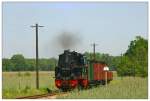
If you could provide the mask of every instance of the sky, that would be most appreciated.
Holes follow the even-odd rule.
[[[24,2],[25,3],[9,2],[3,2],[2,9],[3,25],[2,38],[2,58],[11,58],[15,54],[23,54],[27,58],[35,58],[35,29],[29,26],[37,24],[45,26],[39,29],[39,58],[45,58],[58,57],[58,55],[62,53],[64,49],[55,44],[57,36],[61,34],[64,30],[65,31],[73,33],[80,38],[81,41],[74,47],[69,50],[74,50],[78,52],[84,53],[85,51],[89,52],[93,51],[91,44],[94,43],[98,44],[96,47],[96,52],[107,53],[111,55],[116,56],[126,52],[130,43],[130,41],[135,39],[135,36],[139,35],[147,39],[148,39],[148,2],[129,2],[131,3],[125,2],[119,3],[115,2],[111,3],[111,2],[107,3],[103,2],[84,3],[78,2],[74,3],[68,2],[34,2],[30,3]]]

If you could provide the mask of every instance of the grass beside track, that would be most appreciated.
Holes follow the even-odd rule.
[[[56,89],[54,81],[54,72],[44,72],[40,71],[39,74],[40,89],[38,90],[36,90],[35,77],[35,72],[21,72],[19,75],[18,72],[3,72],[2,75],[2,97],[5,98],[15,98],[21,96],[27,96],[31,95],[42,94],[47,92],[46,88],[48,88],[52,90],[55,90]]]
[[[104,99],[146,99],[148,98],[148,78],[132,77],[122,77],[124,78],[117,77],[116,73],[114,73],[114,79],[107,86],[107,88],[104,86],[93,87],[90,89],[79,91],[76,89],[72,91],[66,96],[60,96],[56,98],[76,99],[90,98],[97,99],[95,98]],[[46,93],[46,88],[53,90],[58,89],[55,87],[54,78],[54,72],[40,72],[40,79],[39,77],[40,83],[40,89],[38,90],[36,90],[35,83],[35,72],[28,72],[26,76],[26,72],[21,72],[21,76],[18,76],[18,72],[3,72],[2,75],[2,97],[7,99],[10,98],[14,98],[24,96],[28,96]]]
[[[134,77],[136,78],[132,77],[126,77],[120,78],[118,77],[116,78],[107,85],[107,88],[106,86],[102,86],[94,87],[91,89],[84,90],[78,91],[77,89],[73,91],[66,96],[60,96],[57,98],[74,99],[86,99],[84,98],[89,99],[147,99],[148,97],[148,79],[146,78]]]

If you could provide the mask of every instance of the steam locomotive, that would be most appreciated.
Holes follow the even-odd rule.
[[[83,54],[75,52],[75,51],[70,52],[69,50],[65,50],[64,53],[59,55],[58,65],[55,69],[55,83],[56,87],[62,90],[67,90],[77,88],[75,87],[87,88],[92,85],[97,85],[101,84],[105,85],[106,81],[106,79],[105,77],[107,76],[107,82],[111,81],[113,78],[113,73],[111,71],[104,71],[104,67],[108,65],[107,64],[103,62],[91,60],[87,60],[87,58]],[[107,72],[107,74],[105,73]]]

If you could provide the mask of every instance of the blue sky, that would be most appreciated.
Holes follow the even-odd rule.
[[[39,30],[39,57],[42,58],[58,57],[58,54],[62,53],[63,49],[57,46],[54,42],[56,36],[60,34],[61,32],[66,31],[72,32],[77,34],[77,36],[81,37],[82,41],[79,45],[70,50],[75,50],[82,53],[86,51],[90,52],[92,49],[91,44],[94,42],[98,44],[96,48],[97,52],[105,53],[109,53],[111,55],[117,56],[126,51],[131,40],[135,39],[135,36],[139,35],[147,39],[148,35],[148,2],[134,3],[104,3],[98,2],[100,3],[75,3],[59,2],[55,3],[45,2],[33,3],[35,2],[29,3],[19,3],[3,2],[3,57],[10,58],[14,54],[23,54],[26,58],[31,58],[35,57],[35,30],[29,26],[38,23],[45,26]]]

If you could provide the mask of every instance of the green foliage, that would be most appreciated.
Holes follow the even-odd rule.
[[[14,68],[14,66],[12,62],[8,59],[3,59],[2,62],[2,66],[3,66],[2,70],[5,71],[12,71],[12,68]]]
[[[117,65],[118,68],[117,69],[118,75],[121,76],[134,76],[135,72],[135,67],[132,61],[130,61],[129,57],[125,56],[121,57],[120,58],[119,63]]]
[[[48,71],[52,70],[50,71],[54,71],[57,63],[57,60],[54,58],[50,58],[52,59],[41,59],[39,60],[39,64],[40,70]]]
[[[13,55],[11,58],[11,62],[12,62],[14,66],[13,70],[16,71],[21,71],[22,69],[25,70],[26,64],[25,60],[23,55],[19,54],[15,54],[17,55]]]
[[[16,54],[18,55],[13,55],[11,59],[3,59],[2,61],[3,71],[33,71],[35,70],[35,66],[36,62],[35,59],[27,59],[22,56],[24,55]],[[39,70],[44,71],[54,71],[57,63],[57,59],[53,58],[49,58],[51,59],[39,59]]]
[[[142,55],[147,56],[148,48],[148,40],[145,39],[139,36],[137,36],[135,40],[131,41],[127,51],[125,54],[125,55],[129,56],[133,57],[131,56],[137,57],[137,59],[141,59],[143,57],[139,56]]]
[[[126,75],[135,76],[140,76],[144,77],[148,75],[148,41],[145,39],[139,36],[137,36],[135,40],[131,41],[131,42],[128,49],[124,55],[120,57],[120,61],[117,64],[117,71],[120,76],[128,76]]]

